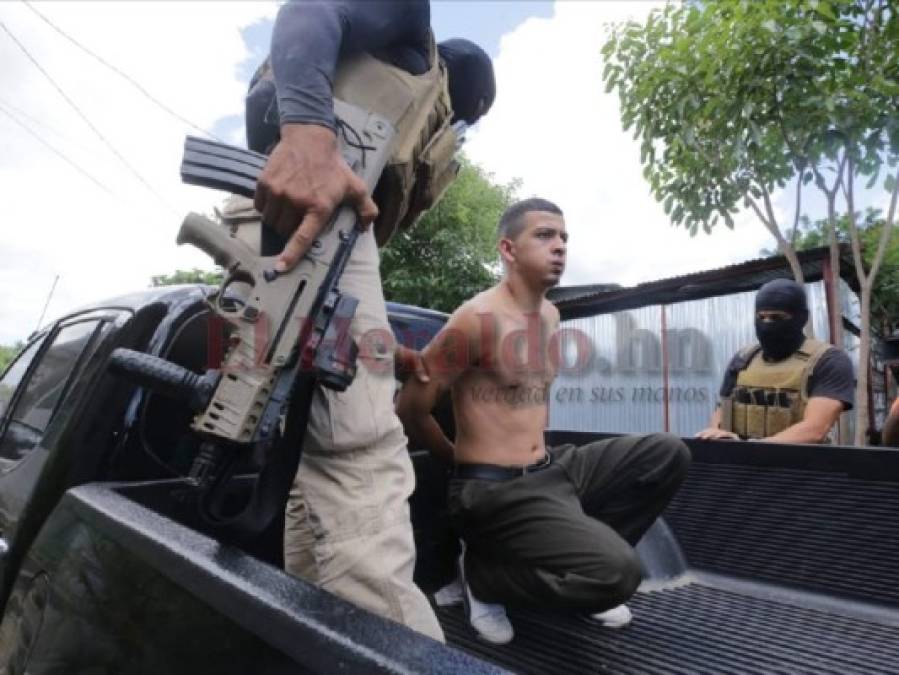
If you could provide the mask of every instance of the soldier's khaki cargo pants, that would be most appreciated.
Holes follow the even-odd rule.
[[[401,423],[394,412],[393,340],[388,323],[379,270],[379,256],[371,228],[358,241],[340,283],[341,289],[360,300],[351,332],[360,348],[358,371],[352,385],[342,394],[318,386],[314,395],[301,461],[287,504],[284,540],[286,570],[362,607],[405,625],[443,642],[442,631],[426,597],[413,582],[415,554],[408,499],[414,487],[414,473]],[[225,212],[250,206],[251,202],[232,198]],[[258,242],[251,228],[240,227]]]

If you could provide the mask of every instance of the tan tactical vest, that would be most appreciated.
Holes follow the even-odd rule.
[[[454,159],[459,139],[451,124],[453,114],[449,95],[447,71],[439,57],[434,39],[431,34],[429,51],[430,71],[420,75],[414,75],[365,53],[349,56],[338,65],[334,80],[333,93],[336,98],[378,114],[387,119],[397,130],[392,155],[372,196],[379,207],[379,215],[373,226],[378,246],[383,246],[396,231],[413,226],[420,216],[437,202],[458,174],[460,164]],[[266,60],[262,67],[261,79],[273,79],[270,61]],[[337,133],[353,133],[339,127]]]
[[[735,433],[743,438],[756,439],[771,436],[802,420],[808,401],[808,380],[816,364],[831,345],[807,337],[799,350],[786,359],[770,363],[762,357],[760,346],[756,344],[741,350],[740,355],[747,365],[739,372],[733,392],[721,402],[721,428]]]
[[[430,36],[430,70],[422,75],[413,75],[367,54],[354,55],[341,63],[335,76],[334,95],[342,100],[377,113],[389,120],[398,129],[393,153],[373,195],[381,213],[375,223],[375,236],[380,247],[398,230],[412,226],[423,213],[435,204],[456,177],[460,165],[454,160],[458,138],[451,124],[452,113],[446,70],[439,57],[434,39]]]

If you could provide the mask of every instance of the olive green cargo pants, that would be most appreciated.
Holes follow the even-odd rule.
[[[569,445],[551,449],[552,462],[546,469],[508,480],[452,479],[449,486],[449,513],[455,529],[467,541],[466,578],[476,599],[508,605],[592,612],[602,612],[626,601],[636,590],[643,574],[633,547],[667,505],[686,475],[691,455],[682,440],[668,433],[645,436],[625,436],[576,447]]]

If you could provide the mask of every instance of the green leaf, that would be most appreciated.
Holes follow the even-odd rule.
[[[834,20],[837,18],[833,11],[828,2],[822,1],[818,1],[813,9],[822,15],[829,19]]]

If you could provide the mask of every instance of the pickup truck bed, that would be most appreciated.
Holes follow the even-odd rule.
[[[890,450],[688,441],[695,458],[687,481],[664,515],[665,524],[657,524],[637,547],[649,577],[630,604],[636,620],[624,630],[603,629],[583,617],[549,614],[544,611],[510,611],[516,637],[511,644],[499,647],[480,642],[467,625],[460,606],[437,611],[451,645],[513,671],[523,673],[899,673],[899,535],[896,530],[899,503],[899,453]],[[550,443],[595,441],[596,435],[551,431]]]
[[[630,604],[636,618],[632,626],[622,630],[601,629],[585,618],[547,614],[539,611],[509,612],[517,634],[512,644],[500,647],[485,644],[474,638],[460,608],[441,609],[439,615],[450,644],[518,673],[593,673],[600,672],[660,674],[713,672],[718,673],[895,673],[899,663],[899,612],[879,619],[813,606],[812,602],[766,587],[731,588],[701,579],[677,587],[638,593]]]
[[[686,482],[660,519],[637,546],[647,579],[631,602],[635,623],[621,632],[597,627],[584,618],[533,611],[511,613],[518,636],[505,648],[478,643],[457,608],[439,610],[450,648],[356,607],[282,572],[282,521],[248,542],[201,522],[183,476],[196,449],[188,410],[115,379],[105,371],[105,360],[113,347],[139,348],[202,373],[210,335],[203,290],[191,287],[138,293],[64,318],[32,342],[30,373],[17,383],[8,373],[0,381],[16,390],[8,413],[0,423],[0,444],[6,443],[4,470],[0,472],[0,589],[5,606],[0,629],[0,672],[48,675],[59,673],[185,674],[316,673],[551,673],[597,672],[644,673],[899,672],[899,450],[689,441],[694,460]],[[452,579],[457,542],[448,525],[445,504],[447,472],[423,451],[412,449],[418,485],[411,502],[418,550],[417,581],[429,593]],[[442,314],[394,306],[390,318],[399,335],[425,340],[443,324]],[[42,414],[44,397],[24,396],[32,387],[60,394],[47,428],[34,436],[18,433]],[[547,444],[590,443],[603,435],[551,430]],[[247,497],[250,475],[232,483],[234,504]],[[82,342],[66,339],[77,329]]]
[[[449,644],[461,651],[446,649],[291,578],[254,555],[206,537],[189,504],[177,498],[182,480],[81,486],[69,492],[34,546],[34,557],[57,578],[71,578],[63,593],[36,592],[27,572],[11,602],[40,609],[42,628],[30,665],[37,673],[61,664],[103,663],[122,673],[160,672],[281,673],[323,672],[534,673],[895,673],[899,662],[899,614],[895,600],[898,567],[886,563],[899,557],[899,537],[892,531],[899,502],[899,452],[864,449],[740,446],[738,450],[711,443],[693,443],[694,464],[685,486],[638,547],[648,578],[631,602],[635,623],[623,630],[602,629],[586,618],[537,610],[509,612],[517,633],[511,645],[499,647],[477,641],[458,607],[438,610]],[[432,589],[452,575],[451,559],[438,542],[447,535],[433,488],[442,475],[424,454],[415,454],[421,482],[415,505],[422,583]],[[554,433],[550,442],[583,442],[591,436]],[[76,632],[64,618],[82,615]],[[185,636],[204,649],[186,649]],[[122,635],[136,636],[133,645],[124,644]],[[112,653],[97,647],[115,642]]]

